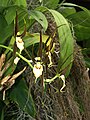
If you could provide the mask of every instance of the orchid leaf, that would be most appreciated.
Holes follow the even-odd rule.
[[[6,7],[8,4],[9,0],[0,0],[0,6]]]
[[[27,33],[29,34],[23,38],[24,42],[25,42],[25,46],[26,48],[29,47],[29,46],[40,42],[40,33],[35,33],[31,34]],[[42,35],[42,42],[45,43],[49,36],[47,35]],[[51,40],[51,39],[50,38],[50,40]]]
[[[84,11],[90,16],[90,11],[86,8],[82,6],[77,5],[72,3],[63,3],[64,6],[70,6],[77,7],[83,10]]]
[[[78,25],[74,28],[75,34],[76,38],[77,36],[77,41],[81,41],[90,39],[90,27],[80,26],[82,25]]]
[[[15,5],[22,6],[26,8],[27,6],[26,0],[15,0],[14,3]]]
[[[33,117],[35,117],[35,109],[34,102],[30,93],[29,92],[29,91],[25,82],[24,79],[20,79],[19,83],[14,87],[10,94],[10,98],[19,105],[20,108]]]
[[[73,14],[77,12],[76,11],[74,7],[65,7],[63,6],[58,9],[58,10],[64,17],[68,17],[68,16]]]
[[[49,8],[50,9],[56,9],[58,5],[59,1],[60,0],[43,0],[43,4],[44,6]]]
[[[78,26],[76,25],[81,25],[86,27],[90,27],[90,16],[84,11],[79,11],[81,12],[77,12],[68,16],[67,18],[71,20],[73,22],[73,26],[76,27]]]
[[[4,120],[4,113],[5,115],[4,111],[5,103],[4,102],[0,100],[0,120]]]
[[[12,6],[13,7],[9,7],[6,11],[5,18],[8,24],[11,24],[14,19],[15,19],[16,15],[16,7]]]
[[[5,40],[13,34],[13,29],[14,25],[12,24],[8,24],[10,25],[5,26],[1,32],[0,30],[0,44],[4,44]]]
[[[58,67],[59,71],[62,71],[67,68],[66,73],[66,75],[68,75],[70,71],[71,67],[71,63],[73,59],[73,47],[74,49],[73,43],[73,39],[69,25],[69,24],[66,19],[62,16],[63,15],[58,12],[54,10],[50,10],[49,8],[49,10],[52,14],[54,17],[56,23],[58,27],[59,42],[60,44],[60,58],[58,63]]]
[[[48,23],[46,18],[44,14],[43,13],[39,11],[33,10],[34,11],[30,11],[30,19],[34,19],[39,22],[42,26],[44,30],[45,32],[48,26]]]

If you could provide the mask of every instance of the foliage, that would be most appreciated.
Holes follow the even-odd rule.
[[[76,5],[67,3],[63,3],[59,4],[59,0],[47,0],[49,1],[43,0],[39,0],[39,4],[36,8],[28,10],[27,7],[26,0],[4,0],[0,1],[0,54],[4,53],[5,55],[6,53],[6,59],[5,63],[4,68],[9,64],[2,77],[0,75],[0,85],[2,80],[2,79],[9,75],[14,76],[13,73],[19,70],[17,69],[21,70],[21,68],[18,68],[18,62],[14,65],[14,61],[17,56],[20,60],[19,63],[22,60],[27,63],[30,67],[32,70],[35,66],[34,67],[32,63],[33,57],[33,53],[31,49],[34,45],[38,51],[39,52],[35,51],[34,59],[38,57],[42,57],[40,53],[40,50],[46,55],[49,60],[50,64],[48,64],[48,69],[52,61],[51,60],[53,52],[49,48],[48,53],[41,45],[41,49],[40,47],[40,43],[46,45],[45,47],[50,48],[50,44],[54,43],[53,40],[56,35],[60,45],[59,51],[60,53],[59,58],[57,72],[54,78],[61,78],[64,82],[64,86],[62,88],[65,86],[65,79],[63,80],[61,76],[62,76],[63,73],[66,77],[69,75],[73,60],[74,36],[78,37],[77,38],[77,41],[84,41],[86,40],[88,45],[88,43],[90,38],[89,30],[90,24],[89,26],[90,18],[90,10],[89,12],[86,8]],[[30,115],[30,116],[35,117],[36,113],[34,102],[31,93],[24,78],[22,74],[19,80],[18,78],[14,86],[9,90],[7,92],[5,101],[0,100],[0,119],[3,120],[4,118],[4,111],[6,107],[10,102],[10,100],[16,103],[18,107],[19,109],[19,107],[25,112]],[[46,35],[46,32],[49,24],[46,15],[47,10],[53,18],[56,24],[56,28],[51,35]],[[39,24],[41,33],[30,33],[30,31],[35,23]],[[24,50],[20,50],[19,46],[15,51],[15,41],[19,38],[24,45]],[[86,49],[82,52],[88,57],[84,60],[86,60],[87,65],[90,65],[88,54],[90,50],[90,49],[88,49],[90,46],[85,45]],[[41,65],[45,66],[44,60],[42,59],[43,60],[39,62],[39,64],[35,63],[35,65]],[[80,8],[84,10],[82,11],[76,12],[75,7],[79,7]],[[24,58],[24,54],[25,55],[24,51],[25,49],[27,54]],[[45,81],[50,80],[47,77]],[[23,36],[24,32],[26,32],[27,33]],[[58,31],[58,36],[56,32],[56,31]],[[27,51],[29,48],[29,52]],[[15,29],[18,28],[18,30]],[[30,58],[31,60],[28,59]],[[2,95],[2,90],[1,93]]]
[[[77,5],[69,3],[64,3],[63,5],[67,7],[64,9],[64,12],[66,8],[67,9],[68,7],[72,7],[74,9],[76,7],[80,8],[81,10],[77,12],[74,11],[71,15],[71,13],[66,15],[67,19],[71,21],[73,25],[74,35],[76,38],[78,43],[79,42],[82,48],[82,51],[85,57],[85,61],[88,68],[89,67],[90,69],[90,64],[89,66],[90,62],[90,58],[89,56],[90,48],[89,50],[90,46],[90,43],[89,45],[90,41],[90,33],[89,35],[90,31],[90,23],[89,25],[90,21],[90,11],[88,10],[84,7]],[[73,11],[72,9],[71,11]],[[63,12],[62,13],[63,15]]]

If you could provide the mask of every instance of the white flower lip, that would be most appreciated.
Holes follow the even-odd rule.
[[[14,60],[14,64],[18,65],[16,64],[19,62],[20,58],[18,57],[17,56]]]
[[[43,66],[39,63],[41,62],[37,62],[34,66],[33,68],[33,72],[36,78],[36,79],[41,76],[43,71]]]
[[[24,48],[24,43],[22,39],[20,38],[22,37],[16,37],[16,43],[17,47],[20,49],[20,53]]]

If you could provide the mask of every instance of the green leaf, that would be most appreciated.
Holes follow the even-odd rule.
[[[44,12],[48,10],[48,8],[43,6],[40,6],[36,8],[34,9],[41,12]]]
[[[2,109],[1,116],[0,115],[0,120],[4,120],[4,109]]]
[[[74,26],[77,27],[77,25],[81,25],[86,27],[90,27],[90,16],[84,11],[79,11],[81,12],[76,12],[76,13],[69,16],[67,18],[71,20],[72,21]]]
[[[90,69],[90,58],[88,57],[83,58],[85,59],[85,62],[88,68],[89,67]]]
[[[33,117],[35,117],[35,112],[36,114],[34,103],[31,95],[24,80],[25,79],[18,79],[19,81],[19,83],[15,86],[14,87],[10,94],[10,98],[18,104],[22,110],[23,110],[29,114]]]
[[[0,44],[4,44],[5,40],[7,40],[7,38],[11,36],[13,34],[14,26],[15,25],[11,24],[7,26],[4,27],[6,28],[1,28],[4,30],[0,31]]]
[[[14,5],[15,6],[11,6],[9,7],[4,11],[6,11],[5,18],[4,17],[0,15],[0,44],[4,44],[4,43],[7,39],[9,37],[12,35],[14,35],[14,24],[13,20],[15,19],[16,13],[16,8],[18,12],[18,19],[20,23],[19,24],[19,29],[20,31],[23,24],[23,30],[24,28],[24,24],[25,26],[24,21],[24,17],[26,17],[27,13],[24,8],[23,10],[21,7],[18,7]]]
[[[57,5],[58,7],[59,0],[43,0],[43,6],[44,6],[50,9],[56,9]]]
[[[43,13],[39,11],[33,10],[34,11],[30,11],[30,19],[34,19],[39,22],[42,26],[44,30],[45,32],[48,26],[48,23],[46,18],[44,14]]]
[[[49,8],[49,10],[52,14],[54,17],[55,21],[58,27],[59,25],[60,27],[58,29],[59,40],[60,44],[60,59],[58,64],[60,72],[61,71],[65,69],[67,69],[66,74],[67,76],[69,74],[71,67],[71,63],[73,59],[73,47],[74,49],[73,43],[73,39],[69,25],[65,18],[58,12],[54,10],[50,10]]]
[[[4,109],[5,105],[3,101],[0,100],[0,120],[4,120]]]
[[[10,23],[15,19],[16,15],[16,10],[18,15],[18,20],[20,23],[22,19],[23,20],[26,16],[27,14],[27,10],[25,8],[14,5],[9,7],[5,10],[5,18],[8,24],[12,24]]]
[[[16,15],[16,7],[12,6],[13,7],[9,7],[6,11],[6,13],[5,18],[8,24],[12,24],[10,23],[15,19]]]
[[[65,17],[69,17],[68,16],[73,14],[77,12],[76,11],[74,7],[63,7],[65,6],[61,7],[57,10]]]
[[[4,30],[3,29],[7,26],[7,23],[4,17],[2,16],[4,15],[0,15],[0,32]],[[1,32],[0,35],[1,37]],[[1,38],[0,40],[1,42]]]
[[[14,0],[14,4],[20,6],[22,6],[26,8],[27,6],[26,0]]]
[[[80,26],[82,25],[76,25],[78,26],[74,27],[75,35],[77,37],[77,41],[80,41],[90,39],[90,27]]]
[[[27,33],[29,34],[23,38],[23,39],[25,43],[25,48],[29,47],[29,46],[40,42],[40,34],[38,33],[31,34]],[[49,36],[47,35],[42,35],[42,42],[44,42],[45,43]]]
[[[6,7],[8,4],[9,0],[0,0],[0,6]]]
[[[89,42],[89,45],[88,44],[89,48],[84,48],[84,49],[82,49],[82,52],[85,55],[90,53],[90,42]],[[89,40],[90,41],[90,40]]]
[[[15,41],[15,37],[13,36],[12,36],[10,41],[8,47],[13,49]],[[8,54],[9,52],[8,48],[7,50],[6,48],[5,54]],[[7,55],[9,59],[11,57]]]
[[[89,35],[90,31],[90,14],[89,16],[90,11],[86,9],[82,9],[85,11],[81,11],[71,15],[66,18],[70,19],[72,21],[75,34],[75,36],[76,36],[78,41],[85,40],[90,38],[90,33]]]
[[[90,11],[86,8],[72,3],[63,3],[64,6],[69,6],[78,7],[83,10],[90,16]]]
[[[18,7],[18,19],[20,23],[22,19],[23,20],[27,15],[27,19],[28,18],[27,14],[28,16],[28,13],[26,9],[22,9],[21,7]]]
[[[88,56],[90,54],[90,38],[86,40],[84,44],[85,48],[87,48],[87,50]],[[89,52],[89,53],[88,53],[88,52]]]

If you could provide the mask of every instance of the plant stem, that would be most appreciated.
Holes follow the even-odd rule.
[[[33,69],[33,67],[29,60],[27,59],[17,52],[16,51],[16,55],[17,55],[26,62],[27,62],[29,66]],[[2,45],[0,45],[0,47],[5,48],[11,51],[12,53],[13,51],[14,50],[9,47]]]

